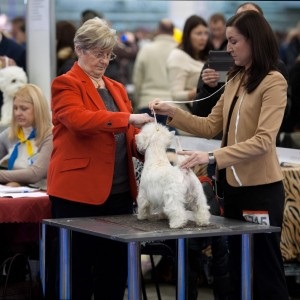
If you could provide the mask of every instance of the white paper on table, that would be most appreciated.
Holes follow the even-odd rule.
[[[32,188],[27,186],[22,186],[14,187],[3,185],[0,184],[0,197],[10,197],[14,198],[25,197],[38,197],[47,196],[47,193],[36,188]]]
[[[17,192],[9,193],[4,193],[0,192],[0,197],[15,198],[21,198],[44,197],[49,195],[45,192],[40,191],[36,191],[37,192],[21,192],[15,193]]]

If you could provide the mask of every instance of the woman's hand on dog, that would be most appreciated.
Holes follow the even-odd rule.
[[[202,164],[207,164],[209,161],[208,154],[207,152],[197,151],[179,151],[176,153],[180,155],[184,155],[187,157],[180,165],[181,168],[186,169],[194,167],[197,165]]]
[[[150,122],[154,122],[154,118],[150,116],[146,113],[142,113],[144,114],[131,114],[129,118],[129,124],[131,124],[135,126],[136,127],[140,128],[145,124]]]
[[[166,102],[162,101],[159,99],[153,99],[149,104],[149,109],[157,114],[161,115],[165,115],[171,118],[173,118],[175,113],[176,107]]]

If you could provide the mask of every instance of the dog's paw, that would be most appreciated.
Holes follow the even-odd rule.
[[[137,214],[137,219],[140,220],[144,220],[148,219],[149,216],[146,214],[139,212]]]
[[[169,220],[169,227],[174,229],[179,228],[183,228],[187,223],[188,219],[186,218],[174,218]]]
[[[196,224],[199,226],[204,226],[209,225],[209,220],[196,220]]]
[[[149,219],[156,221],[160,220],[164,220],[168,218],[167,217],[163,212],[159,213],[153,213],[151,214]]]
[[[200,226],[207,225],[209,224],[210,213],[208,209],[204,208],[203,208],[196,212],[194,216],[196,224]]]

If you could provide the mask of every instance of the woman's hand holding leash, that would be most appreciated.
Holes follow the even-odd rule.
[[[166,102],[159,99],[153,99],[149,104],[149,109],[157,114],[161,115],[165,115],[172,118],[173,117],[175,113],[176,107]]]

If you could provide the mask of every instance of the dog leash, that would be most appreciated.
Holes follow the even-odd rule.
[[[157,119],[156,114],[154,110],[151,110],[151,111],[153,115],[154,120],[156,125],[156,130],[159,131],[159,128]]]
[[[230,80],[226,82],[217,90],[210,95],[202,98],[192,100],[180,101],[167,100],[163,100],[160,102],[170,103],[181,104],[192,103],[202,101],[207,99],[211,97],[217,93],[233,80],[241,71],[238,72],[238,73],[233,76]]]
[[[217,93],[222,89],[238,75],[241,71],[240,71],[235,75],[228,81],[217,90],[210,95],[199,99],[190,100],[182,101],[164,100],[160,101],[162,102],[169,103],[179,104],[192,103],[205,100],[211,97]],[[155,111],[152,108],[151,112],[154,118],[156,124],[158,124]],[[157,125],[157,130],[158,132],[159,128]]]

